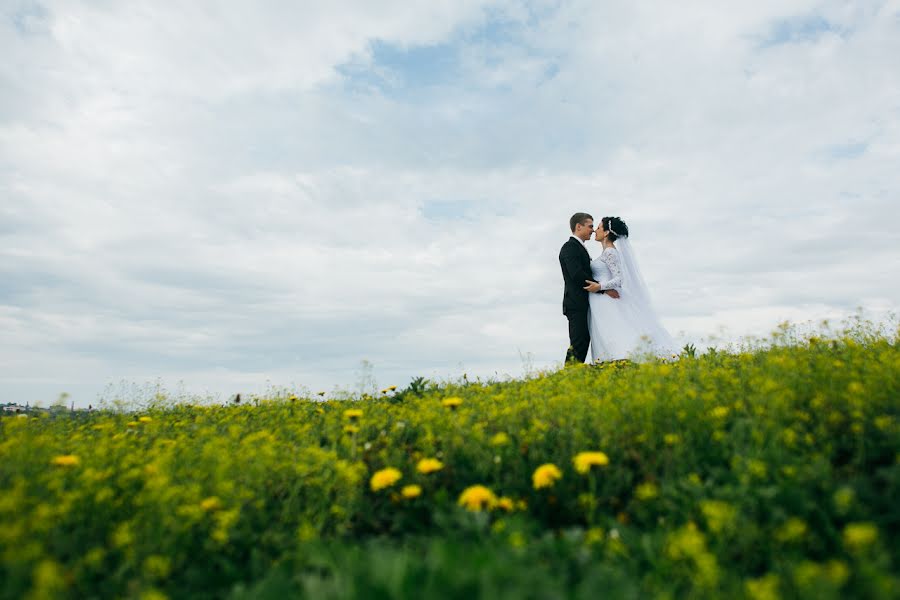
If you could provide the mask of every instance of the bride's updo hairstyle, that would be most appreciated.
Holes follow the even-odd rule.
[[[604,231],[609,231],[609,240],[614,242],[621,237],[628,237],[629,233],[628,228],[624,221],[617,217],[603,217],[601,223]]]

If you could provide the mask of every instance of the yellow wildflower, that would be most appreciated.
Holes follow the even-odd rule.
[[[750,579],[745,581],[745,587],[748,595],[751,600],[778,600],[781,596],[779,592],[779,575],[770,573],[756,579]]]
[[[582,474],[587,474],[593,466],[605,466],[609,464],[608,456],[602,452],[597,451],[595,452],[579,452],[573,459],[573,463],[576,471]]]
[[[657,497],[659,491],[657,485],[652,482],[646,482],[639,485],[638,486],[635,491],[635,495],[638,500],[645,501],[650,500]]]
[[[877,540],[878,534],[878,530],[874,524],[867,522],[851,523],[846,526],[843,532],[843,537],[844,545],[853,550],[860,550],[872,544]]]
[[[395,391],[397,390],[397,386],[396,385],[392,385],[387,388],[388,391]]]
[[[222,506],[221,500],[216,496],[212,496],[206,498],[199,503],[202,509],[209,512],[219,510]]]
[[[664,442],[666,445],[673,446],[679,443],[682,440],[678,434],[670,433],[664,435]]]
[[[442,405],[448,408],[455,409],[462,404],[462,399],[458,397],[449,397],[442,400]]]
[[[598,527],[593,527],[585,531],[584,542],[589,545],[593,545],[599,543],[603,541],[605,537],[605,532],[602,528]]]
[[[490,444],[496,446],[500,446],[509,443],[509,436],[504,432],[498,432],[490,439]]]
[[[149,588],[142,591],[139,600],[169,600],[168,596],[159,590],[154,588]]]
[[[162,579],[167,577],[171,571],[171,559],[165,556],[152,554],[145,558],[143,565],[144,574],[148,577],[154,579]]]
[[[78,456],[69,454],[71,455],[62,455],[54,457],[50,462],[55,465],[67,467],[76,466],[80,464],[80,459]]]
[[[349,424],[348,424],[343,427],[343,429],[344,433],[353,434],[357,433],[360,430],[358,426]]]
[[[712,417],[720,419],[726,417],[730,411],[729,407],[723,406],[717,406],[711,410],[710,414]]]
[[[718,500],[705,500],[700,502],[701,511],[705,518],[710,531],[717,534],[732,527],[736,519],[737,511],[734,506],[726,502]]]
[[[420,486],[415,484],[407,485],[402,488],[401,493],[402,497],[408,499],[412,499],[417,497],[421,495],[422,490]]]
[[[892,428],[893,422],[893,417],[889,415],[882,415],[875,418],[874,421],[875,427],[884,432],[888,432]]]
[[[130,421],[126,423],[126,426],[130,428],[138,427],[140,423],[137,421]]]
[[[434,458],[422,458],[417,465],[417,471],[423,474],[429,474],[441,470],[444,466],[442,462]]]
[[[533,485],[534,489],[539,489],[553,486],[556,481],[562,477],[562,474],[558,467],[551,463],[547,463],[538,467],[533,474]]]
[[[775,536],[778,541],[784,543],[790,543],[802,540],[808,530],[808,526],[803,520],[796,517],[791,517],[775,532]]]
[[[511,512],[515,509],[515,505],[514,501],[510,498],[505,496],[499,498],[497,502],[497,507],[507,512]]]
[[[830,560],[825,565],[825,575],[831,582],[837,586],[842,586],[849,577],[850,572],[846,564],[838,560]]]
[[[370,481],[370,486],[373,491],[377,491],[393,485],[402,478],[402,473],[396,468],[389,467],[378,471],[373,475]]]
[[[346,419],[353,420],[360,418],[364,412],[360,409],[346,409],[343,414]]]
[[[488,488],[482,485],[475,485],[467,488],[463,491],[458,500],[458,504],[464,507],[468,510],[476,512],[494,507],[497,502],[497,498],[493,492]]]
[[[836,491],[833,495],[833,501],[837,511],[841,514],[845,514],[849,511],[855,500],[855,493],[852,487],[844,486]]]

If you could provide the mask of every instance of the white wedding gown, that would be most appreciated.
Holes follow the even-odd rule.
[[[593,279],[601,283],[603,289],[617,289],[621,298],[615,299],[606,294],[594,293],[589,294],[589,322],[592,358],[594,362],[624,359],[637,359],[651,357],[670,357],[677,352],[674,340],[664,327],[651,304],[649,294],[638,269],[627,238],[621,238],[615,242],[617,248],[606,248],[591,264]]]

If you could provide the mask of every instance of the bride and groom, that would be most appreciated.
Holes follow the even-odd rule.
[[[560,250],[559,258],[565,283],[562,313],[568,318],[570,343],[565,360],[584,363],[589,346],[594,363],[631,358],[641,355],[670,356],[676,352],[674,341],[663,326],[651,304],[649,291],[638,268],[630,243],[626,224],[619,217],[603,217],[595,229],[592,215],[585,213],[575,213],[570,220],[572,235]],[[592,237],[604,247],[599,256],[592,260],[584,244]]]

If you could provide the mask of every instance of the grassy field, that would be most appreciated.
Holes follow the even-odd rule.
[[[3,597],[264,598],[648,598],[898,598],[900,545],[900,352],[896,337],[858,328],[830,336],[796,338],[784,330],[760,348],[680,356],[672,361],[570,368],[517,381],[419,385],[341,403],[283,396],[235,406],[160,406],[136,413],[108,412],[0,420],[0,588]]]

